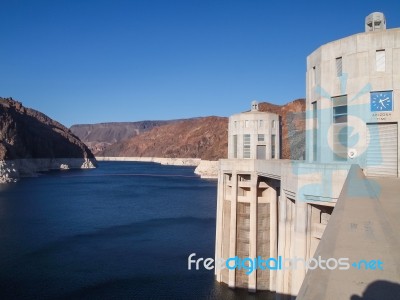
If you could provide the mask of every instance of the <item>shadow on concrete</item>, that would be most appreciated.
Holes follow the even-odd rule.
[[[365,176],[358,165],[352,165],[338,200],[315,253],[313,258],[348,258],[351,263],[357,262],[361,259],[373,260],[379,258],[384,264],[383,271],[361,270],[352,265],[345,271],[339,269],[325,270],[318,268],[307,272],[296,300],[323,299],[361,299],[365,300],[374,299],[400,299],[400,282],[400,239],[398,233],[400,229],[398,197],[400,193],[400,185],[398,179],[378,178],[371,180]],[[362,293],[362,297],[356,295]]]
[[[382,280],[377,280],[368,285],[364,292],[363,292],[362,296],[354,295],[350,296],[350,300],[376,300],[374,299],[396,300],[400,299],[400,284],[393,282]]]

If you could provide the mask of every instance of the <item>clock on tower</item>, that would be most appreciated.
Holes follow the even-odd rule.
[[[393,111],[393,102],[392,91],[383,91],[381,92],[371,92],[370,99],[370,108],[371,112],[376,112]]]

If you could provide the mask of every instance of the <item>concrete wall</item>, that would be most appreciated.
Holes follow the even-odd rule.
[[[220,172],[218,188],[217,221],[216,244],[216,259],[226,259],[237,256],[241,258],[255,258],[259,256],[266,258],[277,256],[278,241],[277,234],[277,207],[279,191],[279,181],[261,176],[254,171],[249,171],[254,160],[244,160],[242,165],[245,170],[236,169],[234,164],[230,164],[225,160],[224,165],[231,169]],[[257,289],[275,291],[276,275],[274,271],[258,270],[246,275],[246,270],[224,270],[216,270],[216,279],[220,282],[224,282],[233,288],[245,288],[255,292]]]
[[[319,164],[298,162],[283,160],[228,159],[220,160],[218,190],[217,213],[216,250],[216,259],[222,258],[226,259],[237,256],[244,258],[248,257],[253,258],[260,256],[265,259],[271,257],[275,258],[290,259],[295,257],[306,260],[312,257],[318,245],[340,193],[350,167],[348,164]],[[217,281],[226,283],[231,287],[247,288],[251,291],[260,290],[276,291],[279,295],[297,295],[306,273],[306,269],[301,267],[296,270],[284,270],[274,271],[258,270],[254,274],[246,275],[243,270],[216,270],[216,277]]]
[[[400,190],[400,179],[394,178],[366,179],[360,167],[353,165],[350,171],[331,217],[313,258],[320,257],[325,260],[332,258],[345,258],[349,265],[347,269],[336,268],[329,270],[316,269],[308,271],[298,295],[297,300],[318,299],[399,299],[400,293],[400,254],[399,249],[400,241],[398,232],[400,228],[398,197]],[[378,259],[382,264],[382,269],[378,269]]]

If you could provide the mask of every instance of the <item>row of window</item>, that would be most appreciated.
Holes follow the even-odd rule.
[[[339,161],[346,161],[347,159],[348,138],[347,121],[347,95],[345,96],[341,96],[332,98],[333,120],[333,159]]]
[[[244,134],[243,137],[243,158],[250,158],[251,152],[250,138],[250,134]]]
[[[377,50],[375,56],[375,68],[377,72],[385,72],[386,66],[386,59],[385,50]],[[337,77],[339,77],[343,75],[343,61],[342,57],[337,57],[336,60],[336,73]]]
[[[350,133],[348,127],[348,98],[346,94],[342,96],[334,97],[331,98],[332,102],[332,115],[333,137],[332,145],[333,149],[333,159],[339,161],[347,161],[347,154],[349,143],[348,139]],[[393,111],[393,91],[375,91],[370,93],[370,112],[388,112]],[[313,114],[312,118],[313,126],[313,159],[317,161],[317,130],[318,126],[317,121],[318,119],[317,102],[312,102],[312,110]]]
[[[251,158],[251,135],[249,134],[244,134],[243,137],[243,158]],[[266,159],[266,145],[257,145],[257,149],[256,156],[257,159]],[[276,157],[276,135],[272,133],[271,138],[271,159],[275,159]],[[238,158],[238,137],[237,135],[233,135],[233,142],[234,158]],[[258,142],[265,142],[265,135],[263,134],[258,134],[257,137]]]
[[[368,29],[368,31],[375,31],[373,30],[381,29],[382,22],[381,20],[377,20],[373,21],[372,20],[367,23]],[[385,21],[382,23],[385,24]],[[386,28],[385,26],[384,28]]]
[[[245,128],[249,128],[252,127],[253,123],[255,126],[258,123],[259,128],[263,128],[264,126],[264,120],[260,120],[256,121],[245,120],[244,122],[244,126]],[[275,120],[272,120],[271,124],[272,128],[274,128],[276,127],[276,123]],[[234,128],[238,128],[239,124],[239,121],[234,121]]]
[[[313,160],[316,161],[317,161],[317,128],[318,124],[317,111],[317,103],[315,100],[312,104],[313,118]]]
[[[382,50],[377,50],[375,56],[375,68],[377,72],[385,72],[386,70],[386,53],[384,49]],[[342,57],[337,57],[336,60],[336,76],[340,78],[343,74],[343,61]],[[314,86],[318,81],[317,77],[316,66],[312,67],[313,72],[313,76],[312,74],[313,80],[312,78]]]
[[[333,159],[337,161],[343,161],[347,160],[348,139],[347,120],[348,113],[347,100],[347,95],[343,96],[335,97],[332,98],[332,108],[333,144]],[[313,102],[312,105],[313,117],[312,115],[313,123],[313,160],[316,161],[317,159],[317,125],[318,117],[317,102]]]

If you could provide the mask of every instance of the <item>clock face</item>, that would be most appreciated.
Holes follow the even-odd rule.
[[[370,108],[371,112],[393,111],[393,103],[392,92],[390,91],[386,91],[384,92],[371,92],[370,104]]]

